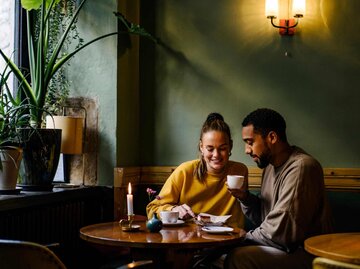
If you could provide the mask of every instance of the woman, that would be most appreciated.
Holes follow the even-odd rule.
[[[244,219],[239,202],[230,194],[225,183],[227,175],[232,174],[248,176],[248,172],[247,168],[244,164],[237,162],[229,161],[233,144],[230,132],[230,128],[221,115],[217,113],[211,113],[208,116],[201,129],[199,145],[200,158],[196,160],[188,161],[177,167],[167,180],[159,194],[161,199],[155,199],[147,205],[147,212],[148,218],[151,218],[154,212],[158,213],[165,210],[179,211],[179,218],[184,220],[195,217],[198,213],[207,213],[215,215],[233,215],[227,222],[230,226],[243,228],[244,224]]]

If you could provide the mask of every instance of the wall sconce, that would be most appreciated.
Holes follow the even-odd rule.
[[[299,19],[303,17],[305,13],[305,4],[306,0],[292,0],[292,11],[290,11],[290,5],[288,1],[288,13],[292,12],[294,19],[279,19],[279,25],[275,25],[274,20],[278,17],[279,11],[279,0],[266,0],[265,5],[265,14],[267,18],[271,20],[271,23],[274,27],[279,28],[279,34],[282,35],[294,35],[295,30],[294,28],[298,25]]]

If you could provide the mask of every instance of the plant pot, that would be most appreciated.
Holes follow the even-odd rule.
[[[61,144],[61,129],[35,129],[28,128],[20,130],[23,143],[23,160],[20,166],[20,176],[18,185],[26,191],[43,191],[52,190],[53,186],[53,181],[59,161]]]
[[[0,170],[0,190],[15,190],[18,178],[19,168],[20,163],[22,159],[22,149],[17,147],[6,147],[0,149],[0,158],[2,163],[2,167]]]

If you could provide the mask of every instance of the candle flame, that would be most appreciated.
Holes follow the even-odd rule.
[[[131,194],[132,192],[131,184],[129,181],[128,190],[128,194]]]

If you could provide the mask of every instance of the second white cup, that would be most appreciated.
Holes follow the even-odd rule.
[[[236,175],[227,175],[227,184],[229,189],[240,189],[243,184],[244,180],[244,176]]]
[[[178,220],[179,216],[179,212],[173,211],[161,211],[160,214],[161,220],[165,223],[176,223]]]

